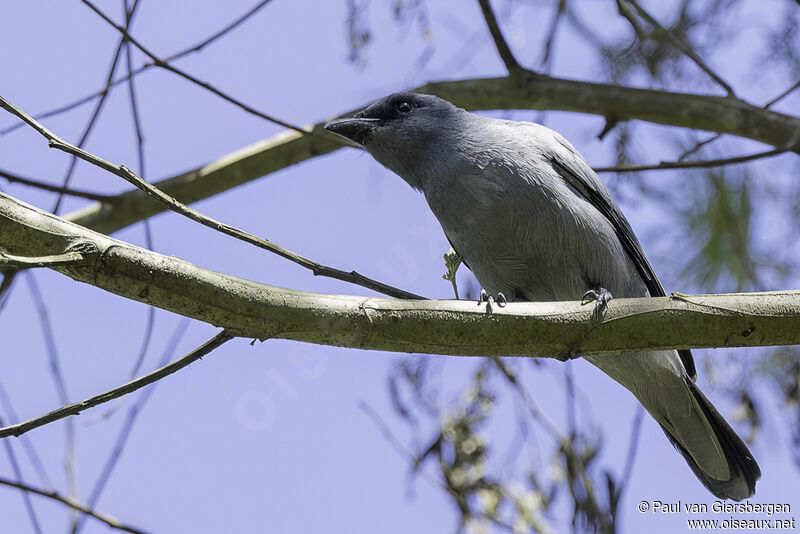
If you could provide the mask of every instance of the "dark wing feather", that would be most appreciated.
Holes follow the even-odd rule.
[[[664,289],[644,254],[640,244],[627,220],[618,208],[599,178],[572,147],[561,139],[557,139],[562,148],[566,149],[569,158],[563,156],[557,152],[553,153],[551,162],[556,170],[568,184],[601,213],[613,225],[617,236],[632,261],[645,284],[651,296],[667,296]],[[691,351],[687,349],[677,350],[687,373],[692,379],[696,381],[696,369]],[[582,165],[576,165],[575,162],[582,162]]]

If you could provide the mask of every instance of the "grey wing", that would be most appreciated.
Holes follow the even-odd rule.
[[[565,140],[560,135],[555,134],[556,145],[550,154],[551,164],[567,183],[590,203],[612,224],[617,236],[636,268],[651,296],[666,296],[666,292],[644,254],[640,244],[627,220],[616,205],[602,181],[578,152]],[[687,349],[677,350],[685,369],[692,380],[696,380],[696,369],[691,351]]]

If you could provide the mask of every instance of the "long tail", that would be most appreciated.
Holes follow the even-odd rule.
[[[709,491],[719,498],[741,500],[752,496],[755,491],[755,485],[761,474],[759,466],[744,443],[686,373],[675,351],[664,351],[610,356],[586,356],[588,360],[633,393],[642,404],[661,426],[669,439],[683,456],[697,477]]]
[[[700,410],[699,416],[706,420],[711,432],[707,439],[718,444],[728,465],[729,476],[720,478],[700,467],[691,452],[698,447],[708,447],[710,443],[683,442],[662,423],[662,429],[676,448],[683,456],[694,473],[707,489],[717,497],[739,501],[751,497],[755,492],[756,481],[761,477],[760,468],[746,445],[700,390],[694,382],[687,377],[685,381]]]

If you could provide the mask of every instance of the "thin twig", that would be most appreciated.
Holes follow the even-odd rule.
[[[41,484],[48,489],[52,489],[53,485],[49,477],[42,461],[32,442],[27,435],[20,437],[23,448],[31,464],[36,472]],[[10,398],[6,390],[0,382],[0,405],[8,416],[12,424],[19,422],[19,418],[16,413]]]
[[[510,75],[514,75],[522,71],[523,69],[514,56],[508,44],[503,35],[494,12],[488,0],[478,0],[485,20],[498,52]]]
[[[63,254],[35,257],[19,256],[10,254],[0,251],[0,266],[9,266],[26,269],[47,267],[48,268],[78,264],[86,262],[86,256],[80,252],[68,252]]]
[[[115,52],[113,58],[111,66],[106,77],[105,87],[83,132],[77,146],[82,148],[87,141],[98,120],[107,98],[111,85],[125,41],[124,35],[119,41]],[[78,160],[73,156],[70,161],[67,171],[62,182],[62,188],[67,188],[72,178]],[[59,193],[53,208],[51,211],[55,214],[57,214],[61,205],[64,194]],[[136,0],[131,10],[127,15],[126,30],[138,6],[138,0]]]
[[[12,183],[16,183],[48,191],[81,198],[103,202],[108,202],[115,197],[111,195],[106,195],[80,190],[62,187],[57,186],[33,179],[20,176],[0,169],[0,176]],[[23,126],[24,123],[17,123]]]
[[[630,439],[625,463],[618,487],[622,488],[626,487],[631,477],[640,439],[644,412],[644,408],[641,404],[637,404],[636,411],[632,425]]]
[[[515,373],[498,357],[491,357],[492,361],[504,377],[518,394],[524,403],[533,419],[539,422],[557,443],[562,443],[565,439],[555,423],[549,419],[533,397],[528,392],[519,382]]]
[[[126,68],[128,76],[128,90],[132,121],[136,135],[137,159],[138,163],[137,172],[143,178],[147,176],[145,161],[144,136],[135,85],[132,62],[132,52],[130,43],[126,41]],[[143,363],[151,341],[154,328],[156,307],[148,307],[146,325],[143,340],[136,360],[130,375],[132,379],[137,375]],[[265,0],[248,13],[233,24],[228,26],[226,31],[219,32],[207,40],[197,45],[194,50],[200,49],[248,18],[270,0]],[[150,250],[154,250],[152,233],[149,220],[145,218],[143,222],[145,241],[145,246]],[[127,6],[129,0],[123,0],[124,9],[129,13]]]
[[[686,43],[664,27],[639,4],[637,0],[618,0],[619,9],[626,10],[625,4],[631,5],[639,14],[643,18],[652,26],[664,35],[674,46],[688,57],[702,70],[727,92],[729,96],[735,97],[735,93],[732,87],[711,69],[695,51]]]
[[[655,170],[698,168],[708,168],[743,163],[751,161],[776,156],[794,150],[796,146],[785,148],[779,148],[747,155],[739,156],[728,158],[693,161],[663,161],[657,164],[619,166],[601,167],[594,168],[595,172],[633,172]]]
[[[422,299],[422,297],[369,278],[354,271],[346,272],[320,264],[273,243],[208,217],[185,205],[143,180],[124,165],[115,165],[97,156],[64,141],[27,114],[16,107],[0,96],[0,107],[20,118],[47,139],[50,147],[72,154],[125,180],[157,200],[169,209],[205,226],[263,249],[274,253],[312,271],[315,275],[328,277],[355,284],[396,298],[413,299]]]
[[[567,427],[568,433],[571,438],[575,436],[577,427],[576,402],[576,395],[573,371],[571,362],[565,362],[564,369],[565,389],[567,413]]]
[[[222,37],[246,21],[268,4],[272,0],[262,0],[229,24],[210,36],[191,46],[165,59],[165,61],[171,61],[199,51],[213,42]]]
[[[0,485],[3,485],[21,490],[27,493],[32,493],[61,503],[76,511],[84,513],[102,522],[108,526],[117,530],[134,534],[145,534],[145,531],[136,528],[122,523],[110,515],[93,510],[83,504],[72,498],[63,496],[53,491],[42,490],[21,482],[15,482],[6,478],[0,477]]]
[[[224,330],[203,345],[175,361],[139,378],[106,392],[76,403],[64,406],[42,416],[20,423],[0,428],[0,439],[10,436],[19,436],[34,429],[59,420],[78,414],[83,411],[133,392],[172,374],[198,360],[235,337]]]
[[[10,298],[10,293],[13,287],[14,280],[19,272],[18,270],[12,270],[8,271],[4,271],[2,282],[0,282],[0,311],[1,313]]]
[[[552,61],[553,53],[552,53],[559,25],[563,18],[567,7],[567,0],[559,0],[551,21],[549,30],[548,30],[540,66],[545,72],[549,72]]]
[[[386,441],[402,456],[408,460],[412,466],[417,466],[421,458],[418,458],[396,437],[387,424],[371,406],[361,400],[358,404],[359,409],[370,419],[383,436]],[[468,508],[468,504],[464,498],[464,496],[453,490],[453,488],[443,482],[433,474],[423,468],[417,470],[430,484],[443,490],[449,494],[461,507]],[[487,515],[487,519],[500,526],[510,531],[513,529],[495,517]]]
[[[159,58],[137,40],[123,27],[117,24],[91,2],[88,0],[80,0],[99,16],[108,24],[113,27],[118,31],[132,44],[151,59],[157,67],[167,70],[214,94],[245,111],[251,114],[289,129],[308,135],[320,135],[311,131],[294,125],[260,111],[236,99],[213,86],[207,82],[203,82],[186,72],[171,65],[165,61]]]
[[[698,152],[703,147],[720,139],[723,135],[722,133],[718,133],[704,140],[697,142],[694,146],[689,149],[684,151],[677,159],[677,161],[684,161],[688,157]]]
[[[771,107],[778,102],[786,97],[794,91],[800,88],[800,79],[797,82],[764,105],[762,109],[767,109]]]
[[[208,37],[164,59],[163,62],[170,62],[199,51],[225,35],[243,23],[268,4],[272,0],[261,0],[258,4],[236,19],[232,23]],[[134,78],[139,74],[155,66],[157,64],[151,61],[134,70],[123,77],[114,80],[103,88],[92,94],[83,97],[69,103],[36,115],[35,119],[39,120],[62,114],[82,105],[104,94],[111,88]],[[4,135],[22,127],[21,122],[0,130],[0,136]]]
[[[154,383],[148,388],[141,392],[133,406],[129,409],[124,423],[123,423],[111,452],[93,487],[87,502],[87,507],[94,508],[97,504],[115,468],[122,456],[123,451],[138,416],[141,412],[158,384]],[[175,352],[189,325],[189,320],[184,318],[179,323],[168,342],[158,367],[166,365]],[[72,534],[78,534],[85,523],[86,518],[84,514],[79,521]]]
[[[38,517],[32,503],[30,496],[27,492],[23,492],[22,497],[34,531],[38,534],[42,533],[41,527],[39,523]],[[23,476],[11,443],[6,440],[5,446],[9,462],[13,472],[18,481],[23,481]],[[0,416],[0,426],[4,425],[3,419]]]
[[[677,161],[682,161],[689,156],[695,153],[705,146],[714,142],[721,138],[724,134],[718,133],[697,143],[691,148],[683,152],[677,159]],[[800,88],[800,79],[794,84],[762,106],[762,109],[766,110],[785,98],[798,88]]]
[[[52,326],[46,304],[33,274],[27,271],[22,274],[28,283],[34,304],[39,318],[49,362],[49,370],[56,387],[57,396],[60,404],[65,405],[70,401],[66,386],[66,381],[61,370],[59,354]],[[72,420],[68,420],[64,422],[65,440],[65,470],[69,497],[77,496],[77,485],[75,469],[75,432]]]

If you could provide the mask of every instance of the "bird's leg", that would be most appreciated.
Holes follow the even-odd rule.
[[[596,303],[593,311],[593,317],[599,320],[602,313],[607,307],[608,303],[613,297],[611,293],[606,289],[599,285],[592,289],[591,289],[584,294],[581,301],[582,305],[586,304],[593,301]]]
[[[479,297],[478,306],[485,302],[487,303],[486,309],[489,314],[493,313],[493,307],[495,303],[500,307],[504,307],[507,303],[506,297],[502,293],[498,293],[496,299],[491,295],[487,293],[484,289],[482,289]]]

